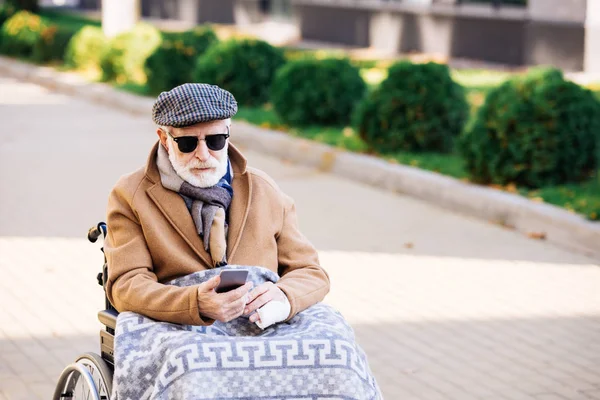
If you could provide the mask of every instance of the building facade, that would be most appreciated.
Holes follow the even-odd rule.
[[[450,58],[466,58],[519,66],[545,64],[554,65],[569,71],[583,71],[600,72],[600,0],[141,0],[141,16],[183,20],[193,23],[209,22],[242,25],[256,23],[268,18],[283,19],[297,26],[302,39],[361,47],[370,47],[389,54],[413,52],[428,53]],[[97,8],[100,0],[81,0],[82,7]]]

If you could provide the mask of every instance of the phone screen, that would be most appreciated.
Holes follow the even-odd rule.
[[[230,291],[244,285],[246,282],[248,274],[248,270],[224,270],[220,273],[221,281],[217,288],[215,289],[217,293],[221,293]]]

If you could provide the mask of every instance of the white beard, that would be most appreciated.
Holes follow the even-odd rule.
[[[172,140],[168,140],[169,151],[168,152],[169,159],[178,176],[188,183],[195,187],[204,188],[211,187],[217,184],[227,171],[228,158],[224,157],[220,160],[212,157],[206,162],[201,162],[196,159],[192,159],[188,164],[184,164],[177,159],[175,155],[176,150]],[[203,172],[199,175],[195,174],[190,170],[194,168],[216,168],[212,171],[207,171]],[[226,151],[226,146],[224,150]]]

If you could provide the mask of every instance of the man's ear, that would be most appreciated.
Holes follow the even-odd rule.
[[[167,143],[167,135],[162,129],[158,128],[157,129],[157,134],[162,145],[168,153],[169,151],[169,147]]]

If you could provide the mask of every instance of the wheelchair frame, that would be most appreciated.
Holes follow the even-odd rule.
[[[98,284],[103,287],[105,298],[105,309],[98,312],[98,320],[105,326],[100,331],[100,355],[93,353],[86,353],[78,357],[74,363],[68,365],[62,372],[58,380],[53,399],[58,400],[75,400],[79,399],[76,392],[79,387],[78,382],[88,389],[88,394],[83,397],[97,400],[110,400],[112,388],[112,377],[114,370],[114,337],[118,312],[110,302],[106,294],[106,285],[108,274],[106,256],[104,255],[104,262],[102,270],[97,276]],[[88,240],[94,244],[101,235],[105,240],[107,233],[106,223],[101,222],[88,230]],[[100,249],[104,253],[104,247]]]

